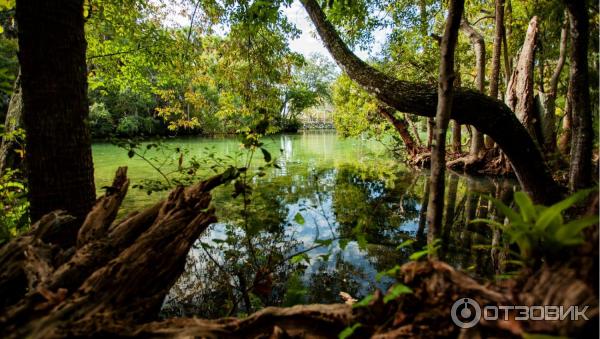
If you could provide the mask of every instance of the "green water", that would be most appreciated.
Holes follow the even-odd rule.
[[[306,132],[265,138],[265,146],[276,159],[279,168],[266,169],[266,175],[249,180],[253,190],[245,213],[242,197],[232,198],[232,184],[215,190],[213,200],[219,220],[196,243],[189,255],[186,270],[167,298],[163,311],[167,314],[213,317],[246,313],[264,306],[340,302],[339,292],[344,291],[359,299],[376,288],[386,289],[391,283],[391,278],[376,279],[376,274],[408,261],[411,254],[425,247],[426,231],[423,206],[427,199],[427,173],[406,167],[391,157],[383,145],[373,140],[341,139],[333,132]],[[465,221],[478,217],[486,217],[490,206],[481,194],[497,195],[514,188],[515,182],[461,176],[450,173],[447,178],[442,253],[445,259],[458,267],[482,276],[493,274],[495,268],[490,266],[489,251],[473,245],[490,245],[493,235],[485,226],[473,226]],[[128,158],[126,151],[109,144],[94,144],[93,149],[97,187],[108,186],[117,167],[125,165],[133,185],[145,178],[159,178],[159,174],[139,158]],[[189,149],[189,156],[205,157],[211,152],[241,166],[246,155],[241,153],[240,142],[234,138],[181,138],[167,141],[170,146]],[[130,189],[121,213],[146,207],[166,193],[148,194],[143,190]],[[263,163],[262,156],[256,155],[251,172]],[[398,245],[408,239],[416,241],[412,245],[397,249]],[[153,154],[157,158],[178,156],[171,154]]]

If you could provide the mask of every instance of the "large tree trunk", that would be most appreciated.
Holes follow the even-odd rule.
[[[566,60],[567,44],[569,20],[568,19],[568,12],[566,12],[563,26],[561,30],[561,34],[559,48],[559,57],[556,66],[554,69],[549,85],[548,93],[540,93],[540,100],[543,106],[542,129],[545,151],[549,153],[555,153],[557,143],[556,130],[556,101],[559,78]]]
[[[528,131],[533,139],[540,142],[540,135],[539,130],[540,123],[535,105],[534,94],[534,60],[537,38],[538,27],[537,29],[538,18],[534,16],[530,21],[522,48],[518,58],[517,64],[508,83],[505,100],[509,108],[514,111],[518,118]]]
[[[570,71],[568,97],[570,101],[573,126],[571,153],[571,164],[569,172],[569,189],[573,191],[591,185],[592,161],[592,150],[593,134],[589,90],[588,57],[588,46],[589,30],[587,2],[580,0],[566,2],[570,20],[570,34],[572,45],[570,52]]]
[[[462,124],[471,124],[494,139],[509,158],[516,174],[524,190],[531,194],[537,202],[553,202],[560,196],[560,189],[552,178],[540,152],[526,130],[508,107],[498,100],[472,90],[456,90],[453,102],[451,118]],[[393,78],[371,67],[351,52],[341,39],[315,0],[301,0],[326,47],[338,64],[349,76],[366,90],[383,102],[402,112],[431,117],[435,115],[437,100],[437,89],[425,84],[404,81]]]
[[[11,96],[5,121],[5,134],[0,145],[0,176],[7,168],[18,169],[22,169],[23,162],[22,155],[18,154],[17,150],[21,147],[20,143],[24,142],[16,133],[23,125],[23,114],[22,95],[21,88],[20,71],[15,81],[13,92]]]
[[[464,0],[452,0],[449,4],[444,33],[441,41],[437,109],[436,115],[435,142],[432,149],[431,156],[430,193],[427,213],[428,229],[428,244],[432,243],[434,239],[439,237],[442,225],[445,190],[445,173],[446,163],[445,159],[446,135],[451,113],[454,88],[454,81],[456,77],[454,70],[454,57],[457,38],[464,7]]]
[[[18,0],[16,6],[16,17],[18,22],[19,56],[21,71],[23,106],[23,118],[26,135],[26,156],[31,218],[35,221],[48,212],[59,209],[65,210],[81,221],[89,211],[95,200],[90,134],[86,122],[88,118],[87,77],[85,56],[86,44],[84,33],[83,0],[54,0],[50,1],[32,0]],[[68,243],[74,241],[75,231],[65,227],[65,238],[56,241]]]
[[[483,36],[474,29],[463,19],[461,23],[461,28],[467,35],[473,45],[476,62],[476,86],[478,91],[485,94],[485,65],[486,61],[485,54],[485,42]],[[470,156],[478,158],[484,147],[484,135],[477,130],[474,126],[472,129],[472,136],[470,150]]]

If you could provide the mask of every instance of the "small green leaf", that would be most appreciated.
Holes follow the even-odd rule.
[[[356,236],[356,239],[360,249],[365,250],[368,244],[368,243],[366,238],[364,234],[360,234]]]
[[[355,330],[362,326],[360,323],[357,323],[353,325],[345,328],[342,332],[339,333],[338,338],[340,339],[344,339],[348,338],[354,334]]]
[[[380,281],[383,276],[388,276],[392,277],[396,276],[399,271],[400,271],[401,267],[400,265],[397,265],[392,268],[388,270],[380,272],[377,273],[375,279],[376,277],[376,281]]]
[[[300,254],[293,256],[290,260],[291,263],[294,264],[300,263],[302,261],[306,261],[304,262],[310,263],[310,259],[306,253],[301,253],[303,254]]]
[[[264,161],[268,163],[269,162],[270,162],[272,158],[270,153],[265,149],[263,148],[261,148],[261,151],[263,155],[264,159]]]
[[[563,200],[547,208],[542,212],[541,212],[537,221],[536,222],[536,229],[542,231],[546,229],[552,222],[556,218],[566,209],[572,206],[589,195],[593,189],[585,189],[577,192]]]
[[[426,249],[424,250],[423,250],[415,252],[409,256],[409,259],[412,260],[417,260],[426,255],[430,252],[428,251],[430,250]]]
[[[530,197],[526,193],[522,192],[515,192],[514,197],[515,202],[519,207],[524,222],[534,222],[537,218],[537,213],[532,201]]]
[[[294,219],[295,222],[301,225],[303,225],[305,224],[305,220],[301,213],[298,212],[295,216]]]
[[[314,241],[316,242],[314,243],[324,246],[329,246],[333,241],[333,239],[318,239]]]
[[[398,283],[391,288],[383,299],[384,303],[388,303],[389,301],[394,300],[403,294],[410,294],[414,292],[407,286],[403,284],[399,283]]]
[[[345,249],[347,246],[349,242],[349,240],[347,239],[340,239],[339,244],[339,245],[341,249],[341,250],[345,250]]]
[[[489,219],[477,218],[470,221],[469,222],[470,224],[477,223],[482,223],[487,224],[491,226],[496,227],[500,229],[505,229],[505,226],[502,224],[496,221]]]
[[[411,239],[409,239],[404,241],[396,247],[396,250],[399,250],[410,245],[414,243],[415,241]]]
[[[500,200],[492,197],[488,197],[500,211],[505,216],[511,221],[514,221],[521,220],[521,218],[518,213],[517,213],[512,209],[506,205]]]
[[[563,242],[570,239],[575,240],[579,240],[582,232],[585,228],[598,223],[598,216],[587,216],[574,221],[572,221],[562,226],[556,233],[556,240]]]
[[[368,295],[359,301],[352,304],[352,308],[358,308],[365,307],[369,306],[369,305],[374,298],[374,296],[375,295],[372,294]]]

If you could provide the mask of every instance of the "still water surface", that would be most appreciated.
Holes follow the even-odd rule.
[[[280,135],[264,138],[265,146],[277,160],[278,168],[267,169],[265,176],[251,178],[253,190],[245,214],[242,197],[232,198],[233,185],[218,188],[214,193],[214,202],[219,220],[197,241],[188,258],[186,270],[167,298],[163,312],[170,315],[196,315],[207,317],[242,314],[269,305],[291,305],[301,303],[323,303],[340,302],[339,292],[344,291],[359,299],[377,288],[385,289],[394,281],[387,277],[377,277],[377,273],[408,261],[410,255],[423,249],[427,232],[423,207],[427,200],[427,173],[406,167],[391,157],[383,145],[375,141],[356,138],[342,139],[333,132],[304,132],[298,134]],[[480,276],[493,274],[487,247],[492,241],[492,232],[485,226],[475,226],[465,222],[476,217],[486,217],[490,204],[481,195],[494,195],[514,188],[514,181],[468,177],[450,173],[447,177],[442,251],[446,260],[459,267]],[[133,185],[145,178],[159,178],[158,174],[142,160],[128,157],[127,152],[113,145],[100,143],[93,146],[97,188],[109,185],[117,167],[125,165]],[[205,157],[211,153],[219,157],[232,156],[241,166],[240,143],[237,138],[178,138],[168,140],[167,144],[188,149],[191,155]],[[120,214],[146,207],[165,195],[160,193],[149,194],[131,187]],[[262,156],[255,155],[253,163],[255,169],[263,164]],[[409,246],[397,247],[406,240],[415,241]]]

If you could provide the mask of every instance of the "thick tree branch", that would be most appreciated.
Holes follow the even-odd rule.
[[[526,130],[508,107],[498,100],[471,90],[456,90],[451,118],[461,123],[473,125],[480,131],[492,137],[507,155],[524,190],[532,194],[536,202],[551,202],[559,196],[559,188],[552,178],[540,152]],[[424,116],[431,117],[435,115],[437,103],[437,89],[429,85],[399,80],[389,76],[373,68],[353,54],[340,37],[315,0],[301,0],[315,26],[317,31],[326,47],[341,68],[356,82],[379,99],[399,111]]]

